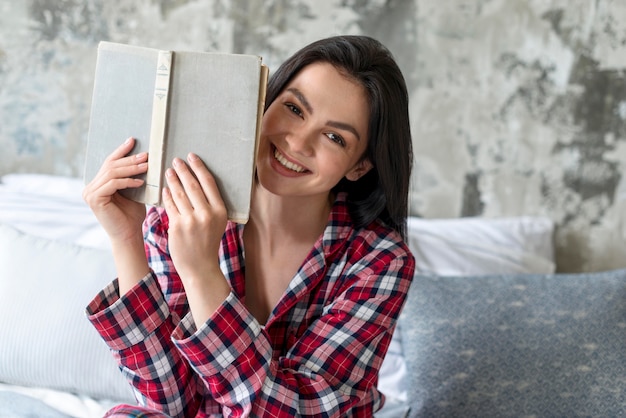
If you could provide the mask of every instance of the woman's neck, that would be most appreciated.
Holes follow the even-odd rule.
[[[329,195],[322,196],[286,197],[274,195],[257,183],[253,191],[253,196],[251,206],[250,220],[246,228],[252,227],[261,239],[269,245],[273,245],[279,242],[290,242],[315,241],[323,231],[327,223],[333,201]]]

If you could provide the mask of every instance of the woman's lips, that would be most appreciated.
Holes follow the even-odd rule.
[[[273,158],[272,160],[277,168],[282,168],[281,172],[285,172],[289,173],[293,175],[303,174],[309,171],[306,168],[290,160],[283,154],[274,146],[272,146],[273,154]]]

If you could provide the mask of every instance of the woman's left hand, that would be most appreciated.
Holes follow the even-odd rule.
[[[166,172],[167,187],[163,193],[163,203],[169,219],[168,246],[172,261],[183,283],[196,324],[204,323],[229,294],[230,288],[219,266],[219,254],[220,242],[227,224],[227,211],[214,178],[197,155],[189,153],[187,165],[183,160],[176,158],[173,162],[173,168],[168,168]]]

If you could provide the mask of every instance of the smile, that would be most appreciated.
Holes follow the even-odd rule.
[[[277,161],[284,167],[295,172],[300,173],[301,173],[307,170],[303,167],[287,160],[285,156],[280,153],[277,148],[274,148],[274,156]]]

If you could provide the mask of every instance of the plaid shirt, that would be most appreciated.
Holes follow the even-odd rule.
[[[167,250],[167,216],[162,209],[150,208],[144,226],[146,249],[152,272],[120,299],[116,280],[98,294],[87,308],[89,319],[112,350],[142,405],[175,417],[238,416],[350,416],[369,417],[382,405],[384,398],[376,388],[379,370],[414,272],[414,258],[398,234],[376,222],[364,229],[354,229],[343,197],[340,193],[333,207],[328,224],[263,327],[245,307],[245,285],[242,225],[228,223],[219,254],[222,269],[232,289],[231,293],[208,321],[196,330],[181,283]]]

